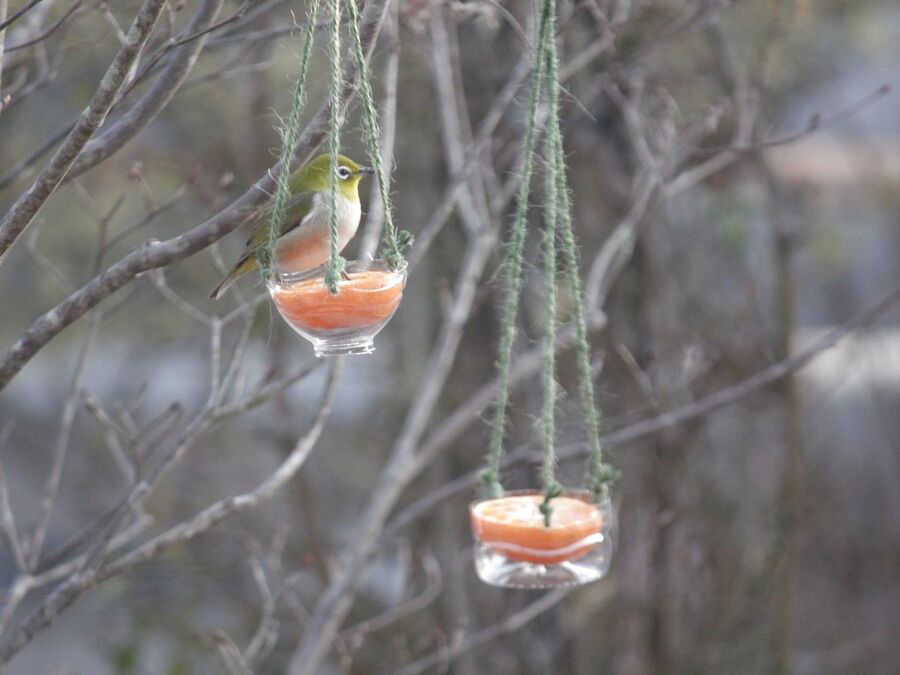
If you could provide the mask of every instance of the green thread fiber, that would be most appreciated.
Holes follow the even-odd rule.
[[[384,210],[384,218],[383,257],[393,271],[397,269],[403,264],[403,250],[412,243],[412,236],[405,231],[398,234],[394,223],[389,196],[390,177],[383,164],[379,145],[380,133],[377,110],[374,101],[368,64],[363,51],[359,29],[358,11],[355,0],[347,0],[350,31],[353,49],[360,80],[360,90],[364,112],[362,121],[363,131],[369,157],[377,177],[380,195]]]
[[[543,255],[546,318],[544,339],[545,347],[543,378],[542,432],[543,440],[542,484],[544,493],[544,501],[540,507],[546,527],[550,527],[552,513],[551,500],[562,493],[562,489],[556,478],[555,427],[557,383],[555,377],[556,358],[557,298],[557,259],[556,242],[559,213],[558,193],[559,181],[557,176],[559,169],[554,153],[554,134],[558,132],[559,124],[557,66],[555,56],[555,34],[552,30],[545,46],[546,56],[548,119],[550,126],[544,138],[544,185],[545,197],[544,212]],[[545,3],[550,27],[555,25],[555,2],[549,0]]]
[[[547,2],[542,11],[539,28],[538,53],[535,60],[525,137],[522,176],[515,207],[509,250],[504,262],[506,281],[508,286],[502,321],[502,328],[498,359],[498,393],[488,458],[488,466],[481,474],[485,493],[488,498],[495,498],[504,495],[499,478],[499,471],[509,394],[509,375],[516,328],[515,324],[522,284],[523,251],[526,233],[528,201],[532,171],[536,121],[543,74],[543,60],[540,56],[549,32]]]
[[[616,477],[616,471],[603,462],[598,409],[596,403],[583,303],[583,291],[579,271],[578,253],[574,235],[563,143],[559,125],[551,125],[550,132],[553,147],[551,160],[554,164],[559,198],[559,221],[563,247],[563,254],[574,301],[575,343],[579,390],[591,451],[588,473],[588,483],[594,499],[599,502],[608,498],[609,485]],[[548,68],[555,71],[558,67],[555,50],[548,57]]]
[[[338,294],[338,282],[344,269],[345,261],[339,254],[338,243],[337,182],[338,160],[342,119],[341,93],[343,82],[341,67],[341,45],[340,41],[341,7],[341,0],[331,0],[332,28],[330,45],[331,59],[330,106],[329,148],[331,160],[329,231],[330,257],[324,281],[331,293]]]
[[[545,191],[543,247],[544,285],[545,298],[544,309],[546,313],[544,343],[544,364],[542,380],[543,398],[541,421],[543,455],[541,476],[545,499],[540,508],[543,513],[546,527],[550,526],[552,509],[549,501],[561,493],[560,485],[556,479],[555,428],[557,383],[555,378],[556,358],[555,338],[557,325],[556,246],[558,215],[557,199],[556,195],[558,182],[550,164],[545,169]],[[545,139],[545,148],[549,147],[551,140],[549,134]]]
[[[276,242],[280,234],[280,225],[284,217],[289,191],[290,166],[293,158],[295,141],[299,132],[300,116],[305,100],[305,84],[314,36],[319,0],[311,0],[304,35],[304,42],[298,65],[298,74],[293,97],[291,111],[287,122],[281,130],[282,144],[280,159],[281,168],[276,183],[276,190],[270,215],[268,235],[265,245],[257,253],[259,265],[265,279],[270,279],[272,272],[272,265],[275,255]]]
[[[560,87],[555,32],[556,0],[544,0],[541,12],[525,141],[522,182],[518,192],[508,253],[504,261],[508,292],[504,309],[498,361],[498,394],[487,465],[481,475],[487,498],[499,497],[504,493],[498,479],[508,399],[509,371],[516,330],[515,323],[522,283],[522,259],[534,148],[536,116],[544,73],[547,81],[548,125],[543,147],[545,163],[545,229],[542,240],[547,319],[545,339],[545,359],[542,381],[544,392],[541,420],[543,448],[542,478],[545,499],[540,508],[546,526],[550,526],[552,513],[551,500],[562,494],[563,489],[556,479],[555,434],[556,391],[555,368],[555,346],[557,287],[557,235],[561,240],[564,263],[574,298],[575,341],[579,391],[591,449],[588,479],[593,498],[599,502],[608,499],[609,485],[618,478],[618,472],[603,460],[600,439],[600,420],[593,383],[577,248],[574,236],[559,109],[559,93]]]

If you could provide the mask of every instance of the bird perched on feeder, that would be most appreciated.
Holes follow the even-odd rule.
[[[275,263],[282,271],[297,272],[314,268],[326,262],[330,256],[331,155],[324,154],[315,158],[292,174],[288,179],[289,189],[284,218],[280,222],[274,257]],[[337,157],[337,215],[338,251],[342,250],[357,232],[361,214],[358,186],[363,175],[374,173],[374,169],[361,166],[343,155]],[[244,252],[230,273],[212,292],[210,297],[218,299],[237,278],[258,267],[258,254],[267,246],[272,203],[256,211],[251,218],[254,226]]]

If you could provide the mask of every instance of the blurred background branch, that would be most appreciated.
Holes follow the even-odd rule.
[[[899,651],[890,631],[900,594],[894,566],[900,547],[895,518],[900,362],[897,187],[900,177],[900,109],[896,93],[900,14],[881,3],[655,0],[560,1],[558,27],[564,134],[606,449],[624,475],[619,490],[621,543],[610,577],[593,586],[526,597],[481,586],[472,571],[466,508],[485,452],[503,290],[498,272],[520,171],[536,8],[531,2],[380,0],[360,2],[362,44],[372,67],[397,225],[416,235],[403,303],[370,357],[332,366],[316,361],[273,311],[262,286],[248,279],[216,305],[206,297],[246,234],[228,237],[271,192],[278,173],[276,115],[287,109],[305,7],[277,0],[125,0],[115,3],[0,0],[0,288],[0,660],[12,675],[75,671],[114,675],[151,672],[308,673],[594,673],[601,662],[617,673],[811,673],[892,675]],[[523,308],[513,363],[506,485],[533,486],[540,457],[533,430],[545,308],[536,261],[538,237],[527,237]],[[571,348],[573,296],[561,283],[556,338],[560,399],[560,476],[578,487],[584,454]],[[293,156],[298,164],[314,154],[328,131],[327,51],[316,48],[311,64],[307,116]],[[344,54],[345,153],[364,156],[353,58]],[[371,255],[381,235],[383,211],[376,189],[364,201],[365,225],[350,255]],[[543,165],[538,162],[532,223],[541,218]]]

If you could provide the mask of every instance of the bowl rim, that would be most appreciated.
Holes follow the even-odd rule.
[[[272,290],[281,290],[288,289],[297,284],[307,280],[322,277],[323,279],[329,265],[325,263],[317,267],[295,272],[280,271],[277,266],[273,268],[273,274],[267,281],[267,286]],[[405,259],[397,269],[392,270],[383,258],[366,260],[346,260],[345,271],[351,273],[355,272],[374,271],[384,272],[395,276],[396,280],[392,283],[384,285],[388,287],[405,280],[408,270],[408,264]]]
[[[598,502],[594,500],[590,490],[582,488],[566,488],[559,496],[577,499],[595,507],[602,513],[612,510],[612,503],[609,499]],[[468,511],[470,515],[474,516],[475,509],[480,505],[486,502],[500,500],[508,497],[523,496],[543,496],[543,490],[535,488],[529,489],[505,490],[503,497],[481,498],[469,502],[468,507]]]

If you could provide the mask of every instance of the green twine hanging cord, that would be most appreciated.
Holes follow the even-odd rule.
[[[258,254],[258,263],[265,279],[271,279],[276,243],[280,233],[280,226],[285,214],[287,201],[290,191],[288,182],[296,139],[299,133],[300,116],[305,100],[305,84],[314,36],[319,0],[311,0],[308,12],[303,45],[298,67],[298,75],[293,95],[291,111],[287,123],[281,127],[282,145],[280,160],[280,170],[276,183],[276,189],[270,213],[268,236],[265,246],[261,248]]]
[[[525,138],[522,177],[515,208],[509,251],[504,263],[508,292],[504,308],[498,363],[498,397],[486,469],[481,474],[487,498],[503,496],[499,473],[508,398],[509,371],[516,330],[515,323],[522,283],[522,267],[537,110],[545,72],[547,84],[548,122],[544,143],[545,183],[544,233],[542,238],[546,313],[545,360],[542,381],[544,392],[541,420],[543,447],[542,477],[544,500],[540,508],[546,527],[550,526],[552,512],[551,500],[564,492],[556,478],[555,435],[555,419],[556,405],[555,354],[557,287],[557,236],[561,235],[564,260],[574,298],[575,343],[579,378],[579,391],[592,452],[587,478],[595,501],[608,500],[608,487],[617,477],[616,470],[603,462],[599,433],[600,425],[593,383],[576,244],[573,229],[559,110],[559,77],[555,34],[556,0],[545,0],[542,6]]]
[[[498,360],[498,392],[488,458],[488,466],[480,474],[486,498],[503,497],[503,489],[499,479],[500,466],[508,400],[509,376],[512,354],[516,333],[515,325],[522,282],[523,252],[526,228],[528,201],[533,164],[534,143],[537,112],[543,74],[543,60],[538,56],[534,67],[525,136],[522,176],[515,207],[509,250],[504,262],[507,293],[503,315]],[[546,2],[540,18],[538,49],[541,54],[549,32],[549,15]]]
[[[338,294],[338,282],[344,269],[345,261],[340,255],[338,246],[337,181],[338,159],[340,143],[340,132],[343,119],[341,100],[341,92],[343,81],[341,69],[340,48],[341,0],[331,0],[332,28],[330,45],[331,59],[329,148],[331,165],[329,235],[330,255],[324,281],[332,294]]]
[[[384,212],[384,234],[382,247],[383,251],[382,256],[388,264],[391,270],[397,270],[403,263],[403,252],[412,242],[412,235],[406,231],[397,231],[394,223],[389,196],[389,177],[384,168],[379,146],[380,132],[378,117],[371,86],[368,63],[363,52],[359,28],[358,12],[355,0],[347,0],[350,31],[355,60],[360,79],[360,90],[364,112],[362,121],[363,131],[369,157],[375,171]]]
[[[591,452],[588,471],[588,484],[594,500],[599,503],[609,500],[609,486],[619,478],[619,472],[603,460],[603,453],[600,438],[600,421],[596,402],[583,302],[583,292],[579,272],[578,255],[573,231],[561,136],[556,132],[554,143],[556,148],[553,160],[561,169],[557,171],[560,199],[560,230],[562,235],[563,253],[572,294],[574,298],[575,347],[578,372],[579,391]]]
[[[552,511],[551,500],[563,494],[563,488],[556,479],[555,428],[557,385],[555,377],[556,364],[557,288],[556,242],[559,213],[558,193],[559,183],[557,176],[560,167],[554,162],[554,132],[558,132],[558,86],[555,60],[548,57],[546,67],[547,73],[548,109],[550,126],[544,138],[544,158],[551,158],[544,168],[545,191],[543,249],[546,324],[545,329],[545,348],[543,382],[543,408],[542,412],[543,448],[542,480],[544,500],[540,507],[546,527],[550,526]],[[555,27],[555,2],[548,2],[548,26]],[[546,42],[548,56],[555,46],[555,35],[552,29]]]
[[[578,253],[574,235],[564,150],[560,125],[559,102],[558,59],[555,40],[551,40],[546,56],[550,92],[549,97],[549,124],[547,142],[549,159],[556,184],[553,190],[554,199],[558,198],[558,214],[566,269],[574,300],[575,346],[578,372],[579,392],[591,450],[588,473],[588,484],[594,500],[600,503],[609,499],[609,485],[617,479],[618,473],[612,466],[604,462],[600,436],[600,422],[593,381],[583,302],[583,291],[579,271]]]
[[[364,106],[363,129],[368,153],[376,172],[385,215],[384,258],[393,271],[403,265],[403,252],[412,242],[412,236],[406,231],[398,232],[394,224],[389,197],[389,179],[381,158],[379,147],[380,133],[367,62],[361,42],[358,10],[353,0],[347,0],[352,47],[360,81],[360,89]],[[279,233],[279,224],[283,218],[289,193],[288,177],[295,142],[299,132],[300,115],[305,99],[305,85],[320,0],[311,0],[291,111],[287,122],[282,128],[281,172],[278,177],[269,219],[269,229],[266,244],[259,253],[260,268],[267,279],[271,278],[276,243]],[[341,127],[343,122],[341,52],[341,0],[330,0],[331,26],[329,49],[331,65],[329,92],[330,121],[328,139],[332,176],[337,174]],[[337,281],[342,277],[346,261],[338,254],[337,182],[332,180],[330,192],[329,241],[330,253],[324,280],[331,293],[338,293]]]

